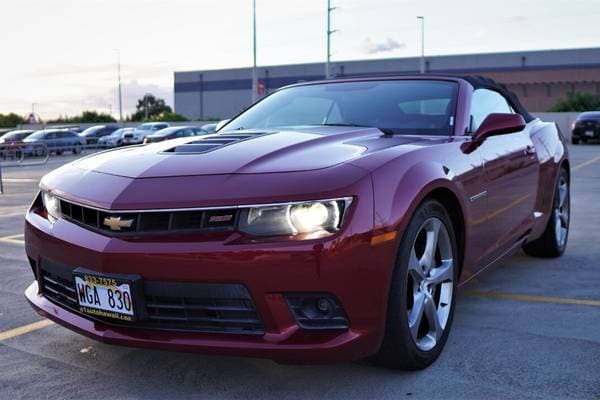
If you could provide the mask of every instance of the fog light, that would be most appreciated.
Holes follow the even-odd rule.
[[[329,312],[331,308],[330,305],[329,301],[325,298],[319,298],[317,301],[317,305],[316,305],[318,310],[325,314]]]
[[[308,330],[340,330],[349,328],[349,324],[344,311],[340,303],[334,295],[325,293],[286,293],[285,297],[291,312],[297,324],[302,328]]]

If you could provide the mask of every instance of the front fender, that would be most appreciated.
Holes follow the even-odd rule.
[[[465,209],[463,187],[456,181],[454,173],[448,167],[437,161],[421,161],[412,165],[396,176],[389,171],[402,171],[401,166],[391,165],[387,168],[376,171],[373,175],[373,179],[375,198],[375,206],[374,225],[376,229],[387,231],[396,230],[401,236],[415,210],[422,201],[436,189],[445,189],[453,193],[463,210]]]

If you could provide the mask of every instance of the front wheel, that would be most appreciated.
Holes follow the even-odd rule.
[[[570,184],[569,175],[566,169],[561,168],[558,178],[553,200],[553,206],[549,220],[542,236],[536,240],[526,243],[523,247],[524,251],[529,255],[539,257],[558,257],[562,255],[566,248],[570,223]]]
[[[443,205],[434,200],[427,200],[417,209],[408,226],[400,245],[390,288],[385,335],[381,348],[374,358],[375,363],[385,367],[409,370],[423,369],[433,363],[439,356],[447,340],[451,326],[454,312],[456,285],[458,278],[458,268],[457,245],[451,220]]]

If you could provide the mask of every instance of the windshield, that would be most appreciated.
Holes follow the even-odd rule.
[[[171,135],[184,128],[178,127],[173,127],[171,128],[165,128],[158,131],[152,134],[152,136],[158,137],[158,136],[162,137]]]
[[[10,132],[6,134],[1,137],[2,140],[19,140],[24,138],[29,135],[32,131],[13,131],[15,132]]]
[[[152,129],[154,125],[152,124],[142,124],[136,128],[137,130],[148,131],[152,130]]]
[[[122,135],[124,133],[125,129],[123,128],[116,130],[108,136],[114,137],[118,137]]]
[[[79,134],[82,136],[87,136],[92,135],[104,128],[104,126],[94,126],[96,127],[91,127],[86,129],[82,132]]]
[[[398,134],[452,135],[456,105],[457,83],[444,81],[410,80],[390,80],[383,81],[336,82],[287,88],[274,93],[247,110],[224,127],[223,131],[243,129],[255,129],[327,125],[358,126],[377,127],[387,132]]]
[[[29,140],[44,138],[45,134],[46,136],[47,131],[41,130],[39,131],[37,131],[27,137],[26,139]]]

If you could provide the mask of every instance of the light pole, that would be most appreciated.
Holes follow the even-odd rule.
[[[258,83],[257,70],[257,50],[256,27],[256,0],[253,0],[253,57],[252,80],[252,101],[254,104],[257,100]]]
[[[425,44],[425,17],[423,16],[417,16],[417,17],[421,22],[421,48],[420,69],[420,73],[423,74],[425,73],[425,48],[424,50]]]
[[[119,113],[119,122],[123,122],[122,107],[122,94],[121,73],[120,52],[119,48],[114,50],[117,52],[118,82],[118,91]]]
[[[337,7],[331,7],[331,0],[327,0],[327,27],[326,36],[327,42],[325,70],[325,79],[330,79],[330,69],[331,47],[331,35],[337,30],[331,30],[331,12]]]

